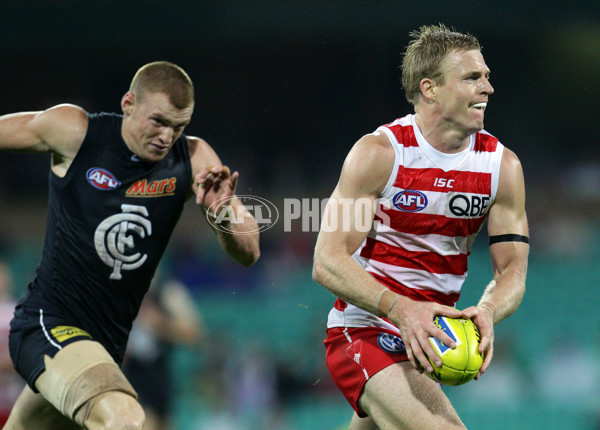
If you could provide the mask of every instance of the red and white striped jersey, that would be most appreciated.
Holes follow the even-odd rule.
[[[414,115],[408,115],[382,127],[376,130],[387,135],[395,151],[394,167],[388,181],[377,202],[377,208],[372,227],[367,237],[352,257],[360,266],[393,291],[416,300],[433,301],[451,306],[455,305],[467,275],[467,261],[472,245],[486,218],[497,192],[503,145],[485,130],[472,135],[467,149],[455,154],[442,153],[433,148],[425,139],[416,125]],[[379,326],[394,330],[398,330],[386,321],[357,307],[338,299],[329,315],[327,327],[346,327]]]

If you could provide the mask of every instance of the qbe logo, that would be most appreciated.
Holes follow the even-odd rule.
[[[396,194],[393,199],[393,205],[400,210],[407,212],[417,212],[423,210],[427,206],[428,200],[425,194],[419,191],[413,190],[405,190]]]
[[[457,194],[451,198],[448,206],[451,213],[457,217],[480,217],[487,213],[490,205],[490,196],[469,195]]]
[[[244,234],[252,234],[265,231],[273,227],[279,218],[279,212],[276,206],[268,200],[257,196],[247,195],[238,195],[221,199],[216,201],[210,206],[206,212],[206,216],[209,223],[216,229],[223,232],[239,235]],[[246,231],[237,231],[232,227],[236,224],[244,224],[246,217],[253,217],[257,224],[257,228]],[[235,197],[241,202],[241,205],[232,207],[231,205]]]

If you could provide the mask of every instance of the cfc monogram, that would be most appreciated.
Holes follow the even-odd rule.
[[[94,239],[96,250],[103,263],[114,268],[109,278],[113,280],[118,280],[122,279],[121,270],[133,270],[141,267],[147,258],[147,254],[142,254],[138,252],[131,254],[126,254],[127,249],[132,250],[135,244],[133,235],[130,233],[135,233],[138,237],[143,238],[151,235],[152,231],[151,222],[147,219],[148,213],[147,209],[143,206],[121,204],[122,213],[116,214],[107,218],[99,224],[96,230]]]

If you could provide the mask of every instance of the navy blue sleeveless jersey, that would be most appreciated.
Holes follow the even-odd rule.
[[[86,331],[115,357],[122,358],[132,324],[188,197],[192,180],[192,172],[186,137],[181,136],[164,159],[154,164],[142,162],[128,149],[121,135],[122,116],[114,114],[89,114],[89,124],[85,140],[63,179],[50,172],[48,216],[43,254],[35,276],[20,304],[29,309],[40,309],[65,318],[65,322]]]

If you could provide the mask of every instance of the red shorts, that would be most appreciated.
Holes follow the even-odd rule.
[[[381,370],[395,363],[408,360],[404,345],[397,333],[386,329],[373,327],[363,328],[350,328],[338,327],[327,330],[327,337],[324,342],[326,349],[326,363],[335,383],[342,392],[359,417],[367,417],[366,413],[359,408],[358,401],[364,385],[368,379]]]

